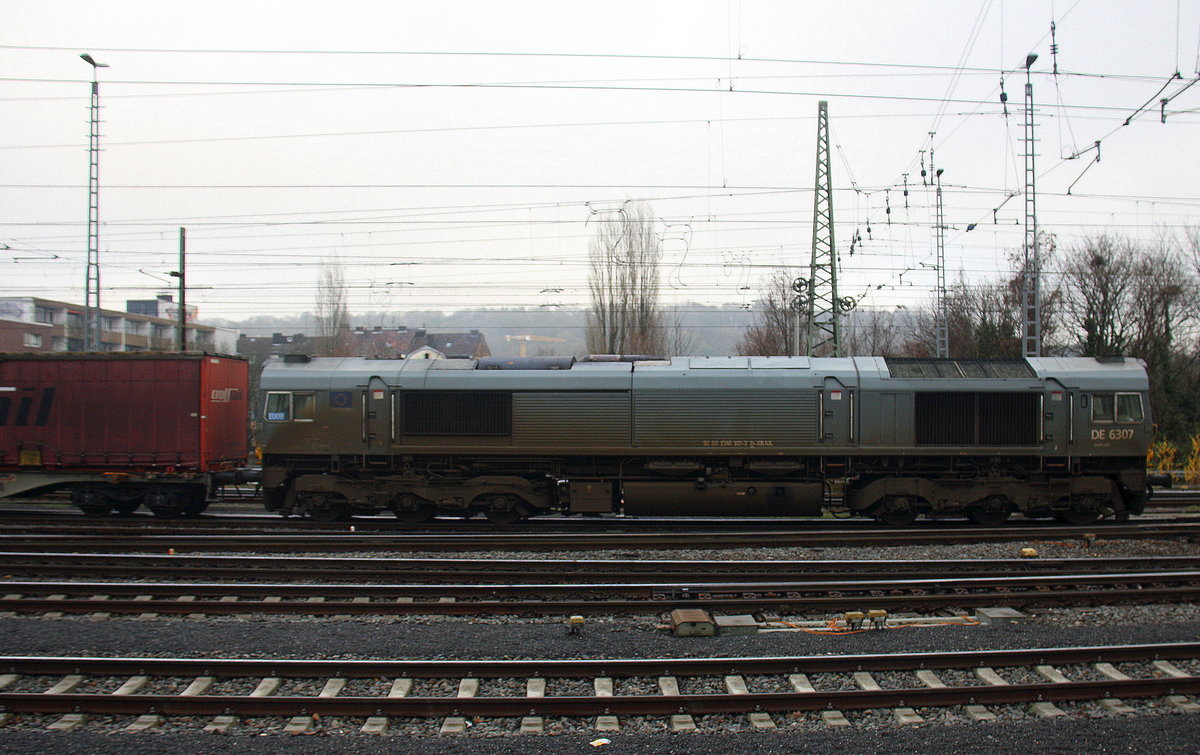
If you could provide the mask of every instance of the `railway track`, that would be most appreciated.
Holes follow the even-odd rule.
[[[189,531],[160,534],[126,530],[77,533],[50,531],[31,533],[0,531],[0,550],[99,552],[182,551],[203,552],[224,551],[267,552],[492,551],[577,551],[616,549],[695,549],[761,547],[802,547],[852,545],[891,546],[895,545],[1062,540],[1194,538],[1200,536],[1200,519],[1171,521],[1127,523],[1100,523],[1085,527],[1045,526],[1035,523],[994,528],[964,526],[929,529],[901,529],[842,525],[837,528],[790,528],[774,530],[746,530],[726,528],[703,531],[653,532],[595,532],[577,533],[549,532],[367,533],[339,531],[256,534],[197,534]]]
[[[175,716],[213,716],[195,725],[210,731],[229,731],[241,716],[279,717],[280,728],[297,733],[312,729],[329,716],[358,717],[364,732],[383,733],[393,717],[440,719],[440,733],[464,732],[470,718],[520,718],[520,731],[539,732],[547,716],[593,717],[596,729],[620,730],[622,717],[668,717],[673,730],[696,728],[695,715],[746,714],[754,728],[775,728],[803,711],[834,724],[849,711],[891,709],[897,723],[920,723],[922,710],[961,705],[973,720],[996,718],[995,706],[1026,704],[1038,716],[1060,715],[1053,702],[1084,701],[1117,712],[1134,712],[1128,703],[1140,698],[1163,698],[1166,706],[1193,712],[1200,709],[1189,696],[1199,692],[1200,643],[1168,644],[960,652],[786,657],[556,660],[362,661],[333,660],[46,657],[0,657],[0,708],[9,713],[65,715],[47,726],[67,730],[83,723],[87,715],[131,716],[127,729],[150,729]],[[324,682],[319,693],[297,694],[297,680]]]
[[[969,575],[974,577],[1139,572],[1175,572],[1200,569],[1200,556],[997,559],[855,560],[709,560],[530,559],[243,556],[0,552],[0,574],[39,577],[121,577],[142,579],[317,580],[362,583],[368,581],[445,583],[462,581],[515,582],[537,578],[540,582],[568,584],[602,581],[646,581],[687,578],[736,582],[820,579],[943,579]]]
[[[253,497],[222,497],[203,515],[181,519],[156,518],[145,512],[129,516],[87,517],[70,505],[64,497],[61,501],[8,499],[0,510],[0,528],[11,530],[47,527],[112,529],[135,527],[147,531],[176,531],[183,529],[213,533],[232,529],[343,530],[352,525],[361,531],[406,532],[485,529],[496,527],[481,519],[443,518],[419,525],[401,523],[389,515],[358,517],[347,523],[323,523],[297,517],[282,517],[257,509]],[[870,519],[790,519],[736,518],[578,517],[547,515],[506,527],[505,531],[528,531],[656,528],[677,529],[728,526],[746,529],[767,529],[855,525],[879,527]],[[1158,490],[1146,506],[1151,515],[1181,514],[1190,507],[1200,506],[1200,491]],[[923,527],[973,527],[966,519],[951,518],[921,521]],[[1022,524],[1017,517],[1013,524]]]
[[[662,614],[682,607],[740,613],[771,611],[783,613],[823,612],[878,608],[932,611],[949,607],[1126,604],[1186,601],[1200,599],[1200,571],[1057,574],[987,577],[857,579],[839,580],[705,582],[695,581],[637,583],[349,584],[51,581],[4,581],[0,610],[21,613],[217,615],[274,614],[313,615],[458,615],[462,616],[599,614],[603,615]]]

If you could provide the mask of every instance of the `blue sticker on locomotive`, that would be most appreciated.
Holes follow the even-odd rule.
[[[348,391],[331,391],[329,395],[329,403],[331,408],[352,408],[353,402],[352,392]]]

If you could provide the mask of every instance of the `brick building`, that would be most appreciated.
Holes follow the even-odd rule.
[[[62,352],[83,351],[86,308],[80,305],[34,297],[0,297],[0,352]],[[156,300],[128,302],[131,312],[101,309],[99,313],[101,328],[101,350],[116,352],[153,351],[175,351],[177,347],[177,308],[170,297],[160,297]],[[189,322],[187,349],[232,354],[236,348],[236,334],[233,330]],[[134,311],[149,312],[152,304],[155,314],[141,314]]]

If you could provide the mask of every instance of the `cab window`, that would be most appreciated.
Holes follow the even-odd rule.
[[[265,418],[267,422],[314,421],[315,394],[311,392],[268,392],[265,413]]]
[[[1139,423],[1143,421],[1144,417],[1141,401],[1141,395],[1133,393],[1119,394],[1116,394],[1116,418],[1118,423]]]
[[[265,414],[265,420],[275,422],[288,421],[291,417],[291,397],[289,393],[268,393]]]
[[[292,393],[292,419],[295,421],[312,421],[314,418],[314,410],[315,398],[313,393]]]
[[[1137,393],[1118,393],[1114,394],[1093,394],[1092,399],[1092,422],[1103,422],[1129,424],[1141,423],[1144,419],[1144,412],[1141,395]]]

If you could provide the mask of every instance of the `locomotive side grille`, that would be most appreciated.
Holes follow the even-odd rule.
[[[710,390],[688,392],[661,390],[635,390],[634,431],[635,445],[639,447],[700,446],[712,448],[761,448],[814,445],[817,437],[817,397],[815,391],[797,392]]]
[[[915,436],[917,445],[1006,446],[1033,445],[1038,444],[1038,395],[1033,393],[976,393],[954,392],[923,392],[915,394]]]
[[[976,422],[976,393],[924,392],[915,394],[915,436],[917,445],[974,445]]]
[[[512,393],[502,392],[448,391],[407,391],[403,393],[402,418],[403,435],[419,436],[506,436],[512,433]]]
[[[1039,403],[1039,395],[1032,393],[984,393],[979,396],[980,422],[980,445],[1034,445],[1038,443],[1039,435],[1038,423]]]
[[[587,447],[594,446],[616,446],[627,447],[630,443],[630,398],[627,392],[602,393],[594,392],[518,392],[513,396],[513,445],[524,446]]]

